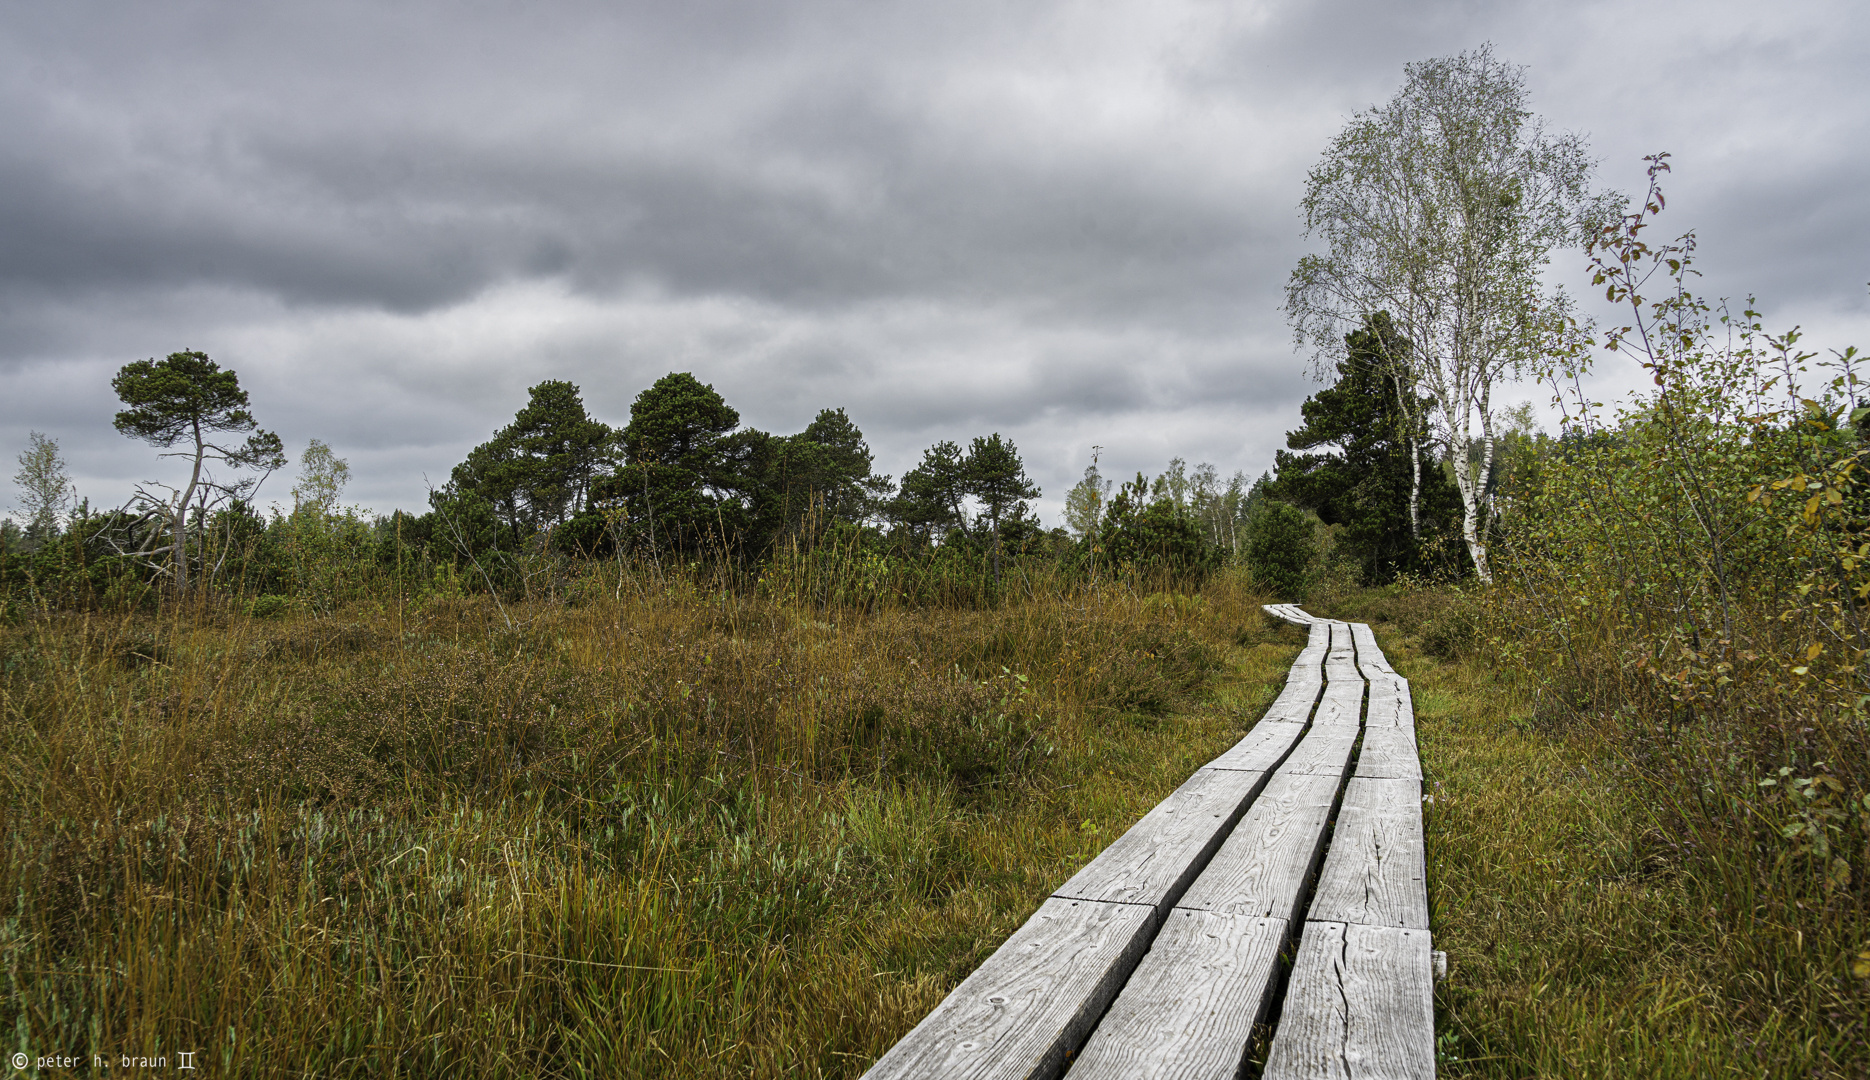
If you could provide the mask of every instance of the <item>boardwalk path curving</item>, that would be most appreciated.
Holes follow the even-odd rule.
[[[1263,1076],[1270,1078],[1424,1078],[1434,1076],[1432,943],[1428,921],[1421,805],[1422,783],[1408,684],[1389,667],[1367,625],[1316,619],[1292,605],[1268,605],[1268,613],[1310,630],[1279,697],[1242,741],[1202,768],[1048,898],[1029,920],[866,1074],[868,1079],[1233,1078],[1239,1074],[1257,1022],[1275,1023]]]

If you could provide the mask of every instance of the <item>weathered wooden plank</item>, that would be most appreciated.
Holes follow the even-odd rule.
[[[1279,698],[1267,710],[1261,719],[1261,723],[1292,723],[1303,724],[1308,722],[1323,684],[1321,680],[1306,687],[1289,684]]]
[[[1273,778],[1176,906],[1180,909],[1212,911],[1227,914],[1295,920],[1300,916],[1300,896],[1324,846],[1327,821],[1340,784],[1340,775],[1292,775],[1283,770]]]
[[[1047,900],[1038,911],[929,1015],[865,1074],[871,1080],[938,1077],[965,1080],[1053,1078],[1060,1074],[1070,1052],[1082,1042],[1146,950],[1158,920],[1152,907],[1055,898]]]
[[[1182,894],[1220,846],[1249,803],[1267,782],[1268,773],[1201,768],[1055,892],[1055,897],[1148,905],[1162,915]]]
[[[1263,605],[1263,610],[1272,615],[1283,620],[1297,625],[1310,626],[1315,620],[1295,605],[1287,604],[1274,604],[1272,605]]]
[[[1427,930],[1365,926],[1336,922],[1308,922],[1304,927],[1264,1075],[1269,1080],[1361,1080],[1367,1078],[1426,1080],[1434,1076],[1432,949]]]
[[[1353,778],[1346,788],[1308,916],[1311,921],[1351,923],[1425,930],[1429,928],[1425,876],[1425,856],[1420,783],[1412,780]]]
[[[1355,729],[1362,721],[1362,705],[1365,683],[1354,675],[1347,679],[1343,678],[1334,679],[1328,682],[1313,713],[1312,722],[1316,726],[1347,725]]]
[[[1364,739],[1360,750],[1354,776],[1368,778],[1386,778],[1411,781],[1419,787],[1422,778],[1418,746],[1413,729],[1404,727],[1367,725],[1364,730]]]
[[[1263,719],[1303,723],[1307,721],[1324,684],[1323,661],[1327,649],[1322,645],[1308,644],[1295,659],[1281,693],[1269,709]],[[1311,636],[1317,637],[1321,628],[1315,624]]]
[[[1413,730],[1414,720],[1411,693],[1407,681],[1395,676],[1372,679],[1369,685],[1369,706],[1365,722],[1371,727],[1398,727]]]
[[[1350,757],[1360,731],[1353,725],[1338,724],[1324,726],[1314,725],[1280,768],[1280,772],[1298,775],[1325,775],[1340,778],[1349,770]]]
[[[1207,765],[1206,769],[1270,773],[1279,766],[1304,733],[1305,725],[1300,723],[1263,720],[1252,729],[1237,743]]]
[[[1170,914],[1151,947],[1068,1072],[1068,1080],[1233,1080],[1240,1070],[1254,1024],[1262,1017],[1276,984],[1275,976],[1280,952],[1289,934],[1285,920],[1177,909]]]
[[[1330,622],[1330,641],[1324,665],[1327,682],[1350,681],[1362,681],[1355,662],[1355,652],[1349,624],[1341,622]]]
[[[1356,662],[1367,679],[1375,673],[1391,673],[1392,669],[1387,659],[1377,645],[1373,631],[1366,623],[1352,623],[1350,626],[1356,653]]]

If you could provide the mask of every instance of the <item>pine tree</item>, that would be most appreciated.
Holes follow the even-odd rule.
[[[1023,517],[1029,508],[1027,500],[1039,498],[1040,489],[1026,474],[1014,443],[996,433],[988,437],[975,437],[964,464],[964,491],[981,501],[992,531],[994,577],[997,586],[1001,578],[1002,522],[1007,519]]]
[[[178,590],[186,590],[189,584],[187,522],[192,508],[204,519],[212,505],[197,505],[197,496],[212,492],[214,502],[244,498],[258,482],[218,483],[207,470],[215,463],[270,472],[285,465],[283,446],[276,434],[259,429],[248,408],[250,399],[232,370],[223,370],[203,352],[185,351],[170,354],[166,359],[135,361],[121,368],[111,385],[127,408],[115,414],[114,425],[121,433],[166,449],[183,442],[185,449],[160,456],[189,458],[192,466],[188,483],[163,500],[139,491],[139,498],[156,513],[168,517],[170,530],[169,566]],[[236,445],[216,436],[252,431],[245,441]],[[140,552],[146,556],[163,552]]]

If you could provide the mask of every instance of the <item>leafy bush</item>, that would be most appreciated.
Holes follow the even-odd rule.
[[[1766,334],[1757,312],[1711,305],[1688,291],[1693,235],[1653,247],[1639,236],[1663,205],[1654,181],[1667,164],[1656,158],[1645,206],[1602,235],[1596,250],[1597,283],[1628,307],[1632,325],[1609,338],[1648,372],[1655,389],[1610,415],[1583,401],[1524,487],[1508,493],[1498,553],[1499,589],[1471,597],[1470,610],[1503,667],[1538,680],[1538,719],[1589,727],[1637,777],[1656,835],[1671,838],[1672,858],[1684,874],[1715,883],[1725,906],[1708,916],[1732,927],[1732,982],[1716,990],[1738,1005],[1769,996],[1774,1025],[1828,1032],[1789,1061],[1759,1064],[1762,1073],[1839,1075],[1834,1054],[1861,1053],[1864,1026],[1867,988],[1853,965],[1870,896],[1870,817],[1854,818],[1870,791],[1870,589],[1870,450],[1849,420],[1862,396],[1853,349],[1824,364],[1797,346],[1798,334]],[[1469,635],[1451,620],[1434,633],[1449,652]]]

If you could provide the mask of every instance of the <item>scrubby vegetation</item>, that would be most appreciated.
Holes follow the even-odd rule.
[[[23,1048],[114,1054],[201,1048],[215,1070],[323,1075],[854,1075],[927,1010],[1060,880],[1248,726],[1281,678],[1297,642],[1272,643],[1250,592],[1218,579],[1199,595],[1037,580],[992,607],[817,604],[807,565],[775,566],[758,587],[701,572],[659,575],[599,565],[569,581],[557,600],[439,594],[266,617],[206,593],[151,613],[29,611],[0,628],[5,714],[4,1027]]]
[[[1449,593],[1438,609],[1388,613],[1454,668],[1404,665],[1420,687],[1424,760],[1436,781],[1429,820],[1437,927],[1457,965],[1444,997],[1444,1035],[1464,1068],[1484,1075],[1866,1076],[1870,1064],[1870,728],[1866,728],[1870,517],[1864,508],[1865,410],[1851,350],[1823,359],[1799,349],[1797,334],[1768,335],[1757,313],[1707,304],[1688,290],[1693,237],[1651,245],[1644,235],[1663,203],[1654,187],[1640,209],[1603,234],[1594,252],[1598,284],[1628,306],[1630,325],[1610,338],[1653,376],[1654,391],[1611,413],[1576,400],[1564,436],[1529,445],[1496,520],[1497,586]]]
[[[1520,418],[1480,445],[1429,429],[1394,325],[1376,313],[1346,338],[1337,384],[1313,396],[1274,477],[1223,484],[1208,465],[1112,487],[1092,466],[1067,501],[1069,530],[1039,528],[1016,450],[998,435],[933,446],[899,486],[873,474],[860,431],[835,409],[795,437],[747,431],[712,388],[673,374],[646,392],[621,431],[587,418],[571,384],[541,383],[513,424],[474,451],[424,513],[371,517],[340,505],[346,466],[320,443],[306,452],[292,510],[260,516],[249,484],[204,480],[210,494],[69,514],[57,445],[38,435],[21,463],[29,522],[0,536],[1,1027],[23,1052],[149,1055],[194,1048],[219,1072],[331,1075],[859,1075],[1072,872],[1255,721],[1303,636],[1265,621],[1259,603],[1296,598],[1323,616],[1368,620],[1414,688],[1425,771],[1431,917],[1452,972],[1438,992],[1439,1067],[1446,1076],[1870,1077],[1870,414],[1851,350],[1823,358],[1688,290],[1694,239],[1648,243],[1661,192],[1646,200],[1592,242],[1596,280],[1631,316],[1607,341],[1650,374],[1655,390],[1606,411],[1563,383],[1589,360],[1585,328],[1542,322],[1548,372],[1568,411],[1556,438]],[[198,354],[177,354],[212,386],[226,431],[254,428],[234,379]],[[271,462],[269,443],[221,451],[223,464]],[[137,408],[182,408],[148,384]]]

